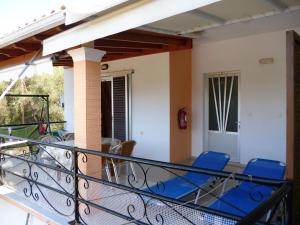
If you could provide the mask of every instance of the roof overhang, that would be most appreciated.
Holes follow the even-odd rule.
[[[38,21],[13,32],[0,38],[0,48],[3,48],[9,45],[13,44],[22,40],[51,29],[64,24],[65,22],[65,12],[63,11],[59,11],[44,18]]]
[[[220,0],[191,0],[187,1],[177,0],[151,1],[147,0],[142,0],[126,6],[87,22],[48,38],[43,41],[43,55],[47,55],[58,52],[86,43],[105,37],[112,35],[148,24],[166,18],[198,8],[218,1]]]

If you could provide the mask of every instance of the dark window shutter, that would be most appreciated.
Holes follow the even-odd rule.
[[[114,137],[121,140],[121,141],[125,141],[126,139],[126,88],[126,78],[124,77],[114,77],[113,80],[113,98],[114,128]]]

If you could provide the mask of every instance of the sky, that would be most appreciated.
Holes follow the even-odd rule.
[[[88,12],[97,11],[119,3],[124,2],[124,0],[0,0],[0,36],[4,34],[9,33],[14,30],[18,29],[19,26],[23,27],[27,23],[32,23],[34,19],[38,20],[44,15],[49,15],[52,10],[59,11],[62,5],[66,6],[67,8],[74,12],[84,13]]]
[[[2,34],[8,33],[14,30],[18,29],[19,26],[23,26],[27,23],[32,23],[34,19],[38,19],[42,17],[42,15],[49,15],[52,10],[58,11],[62,5],[66,5],[72,3],[78,2],[81,0],[0,0],[0,35]]]
[[[27,23],[32,23],[34,19],[38,19],[42,17],[42,15],[49,15],[52,10],[58,11],[62,5],[69,4],[71,0],[0,0],[0,36],[4,35],[18,29],[19,26],[23,27]],[[53,68],[49,62],[38,65],[32,66],[26,71],[25,76],[30,76],[36,73],[44,73],[42,72],[51,73]],[[20,72],[23,68],[23,66],[16,66],[16,68],[12,68],[7,70],[0,70],[0,81],[14,79],[18,76]],[[74,3],[77,0],[73,0]]]
[[[52,10],[59,11],[62,5],[66,6],[69,10],[72,6],[73,11],[80,10],[78,11],[90,10],[99,7],[105,6],[122,0],[0,0],[0,37],[13,31],[18,29],[20,27],[24,27],[26,23],[30,24],[35,20],[33,19],[39,20],[44,15],[50,15]],[[36,65],[32,66],[26,71],[25,76],[30,76],[36,73],[52,73],[52,64],[49,60],[44,63],[37,63]],[[24,65],[16,66],[16,68],[12,68],[0,70],[0,81],[14,79],[18,76]]]
[[[60,6],[70,2],[70,0],[0,0],[0,36],[11,32],[14,30],[18,29],[19,26],[23,27],[27,23],[32,23],[35,18],[38,19],[42,17],[42,15],[49,15],[52,9],[56,11],[60,9]],[[0,82],[6,80],[15,79],[23,68],[24,67],[16,67],[16,69],[12,68],[7,71],[6,70],[0,71]],[[51,65],[48,61],[48,63],[37,66],[33,66],[26,72],[25,76],[29,76],[35,73],[39,73],[46,72],[51,73],[52,71]]]

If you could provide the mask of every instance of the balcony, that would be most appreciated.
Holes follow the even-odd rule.
[[[6,141],[0,152],[1,160],[1,177],[2,187],[12,191],[7,196],[37,209],[42,213],[49,212],[52,216],[55,224],[85,224],[89,225],[98,224],[224,224],[289,224],[289,203],[291,184],[287,181],[264,179],[236,173],[223,172],[144,159],[124,156],[62,145],[47,143],[3,135],[2,139]],[[270,198],[266,199],[249,213],[239,216],[215,210],[207,206],[213,202],[220,199],[223,193],[241,182],[248,182],[253,184],[253,188],[249,194],[259,202],[264,195],[256,187],[262,185],[272,187],[274,191]],[[189,180],[183,175],[188,172],[205,175],[210,178],[206,185],[196,186],[197,191],[181,199],[169,198],[165,194],[170,186],[166,185],[165,181],[174,178],[181,179],[188,184],[194,184],[194,180]],[[89,163],[100,164],[106,160],[111,160],[118,162],[115,168],[103,166],[102,170],[85,171],[83,166]],[[59,157],[52,155],[53,149],[63,152]]]

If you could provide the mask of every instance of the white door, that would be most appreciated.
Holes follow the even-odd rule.
[[[239,130],[240,126],[239,117],[239,79],[240,77],[238,73],[227,73],[219,73],[207,75],[206,79],[207,83],[206,94],[206,111],[205,115],[206,127],[205,144],[207,150],[222,152],[230,155],[232,161],[239,162]]]

